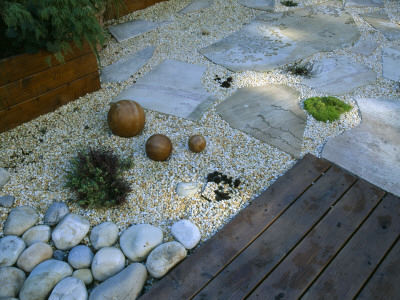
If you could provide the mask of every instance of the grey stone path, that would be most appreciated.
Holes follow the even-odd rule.
[[[139,69],[143,67],[152,56],[156,47],[148,47],[141,50],[110,65],[106,67],[102,70],[100,78],[101,82],[118,82],[127,80],[132,74],[136,73]]]
[[[140,104],[145,108],[172,115],[192,120],[198,120],[216,99],[204,89],[201,83],[201,77],[205,70],[205,67],[168,59],[163,62],[147,74],[126,90],[120,93],[113,101],[126,100],[134,100]]]
[[[268,11],[273,11],[275,6],[275,0],[239,0],[239,3],[243,5],[244,6],[256,9]]]
[[[229,123],[231,127],[238,129],[247,133],[296,157],[300,155],[302,140],[307,121],[307,117],[303,111],[299,106],[299,93],[291,88],[283,85],[274,85],[270,84],[265,86],[240,88],[237,92],[217,106],[217,111],[220,116]]]
[[[153,30],[171,23],[170,21],[159,22],[155,22],[146,20],[136,20],[130,21],[125,23],[112,26],[109,26],[108,29],[112,35],[116,38],[118,42],[121,42],[134,37]]]
[[[302,83],[310,86],[314,88],[318,91],[335,95],[345,94],[353,91],[359,87],[367,84],[374,83],[377,75],[375,71],[363,64],[357,63],[342,56],[338,56],[334,58],[326,58],[316,62],[313,67],[312,71],[314,75],[310,78],[303,79]]]
[[[382,50],[383,71],[383,75],[384,77],[395,81],[400,82],[400,45],[394,45],[396,46],[389,47]]]
[[[185,14],[193,12],[199,10],[204,9],[209,7],[213,4],[214,0],[194,0],[193,2],[180,11],[180,13]]]
[[[362,121],[360,125],[327,142],[322,153],[322,157],[328,159],[361,177],[394,194],[400,197],[400,106],[400,102],[396,99],[370,99],[360,98],[355,100],[357,100],[362,116]]]
[[[198,51],[212,61],[236,72],[247,70],[262,71],[268,71],[289,63],[295,62],[319,51],[328,51],[349,46],[359,38],[360,34],[358,29],[350,15],[337,7],[326,8],[325,12],[322,5],[319,11],[314,6],[283,13],[265,13],[235,33]]]
[[[383,0],[347,0],[345,6],[348,7],[369,7],[367,6],[376,7],[384,7],[384,5]]]
[[[362,17],[376,29],[382,33],[388,40],[392,41],[400,39],[400,29],[392,22],[391,21],[386,12],[383,9],[376,12],[361,14]]]
[[[378,43],[374,41],[364,40],[360,40],[349,50],[355,53],[365,55],[363,56],[368,56],[372,54],[375,51],[379,44]]]

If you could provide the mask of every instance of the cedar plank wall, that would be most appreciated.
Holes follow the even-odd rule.
[[[128,14],[134,11],[144,9],[152,5],[161,2],[166,1],[168,0],[123,0],[125,7],[121,7],[119,13],[120,17]],[[105,14],[105,20],[109,20],[115,18],[116,18],[116,11],[115,13],[114,5],[112,3],[112,8],[107,9],[107,10]],[[109,2],[113,3],[116,1],[121,1],[119,0],[110,0]]]
[[[43,50],[36,54],[23,54],[0,60],[0,133],[13,128],[25,122],[27,122],[43,114],[53,111],[59,107],[86,94],[100,89],[100,85],[97,62],[95,57],[89,45],[85,45],[81,51],[73,46],[73,52],[65,56],[65,64],[61,64],[53,58],[51,67],[44,61],[50,54]]]

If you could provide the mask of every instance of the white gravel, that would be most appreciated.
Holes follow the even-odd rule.
[[[179,219],[188,219],[200,228],[203,243],[296,162],[291,156],[240,131],[231,128],[215,111],[215,106],[241,87],[262,85],[272,83],[285,84],[301,92],[300,103],[309,96],[323,95],[308,87],[301,85],[299,77],[287,74],[282,68],[266,73],[249,71],[240,73],[235,73],[213,63],[198,53],[197,49],[208,45],[239,29],[263,11],[247,8],[239,4],[237,0],[215,0],[213,6],[203,11],[182,15],[177,12],[188,4],[191,0],[169,0],[123,17],[121,22],[136,19],[143,19],[156,21],[169,20],[173,22],[167,26],[120,43],[111,37],[100,54],[102,68],[129,54],[150,46],[156,46],[155,54],[146,65],[125,82],[102,84],[102,89],[87,95],[55,111],[0,135],[0,167],[6,168],[11,174],[11,181],[0,191],[0,195],[13,195],[16,199],[14,206],[27,205],[36,207],[42,218],[45,211],[53,201],[67,201],[74,198],[74,194],[65,187],[65,170],[69,168],[69,161],[76,154],[78,147],[88,145],[106,145],[122,156],[131,156],[135,166],[124,174],[134,189],[124,205],[110,209],[83,209],[74,204],[73,200],[68,202],[71,212],[83,214],[94,226],[104,221],[114,221],[122,231],[131,224],[146,223],[161,227],[164,231],[165,241],[171,241],[170,226]],[[117,137],[111,133],[105,120],[111,99],[168,57],[201,65],[207,68],[202,80],[203,86],[218,99],[198,122],[190,121],[146,110],[146,127],[140,135],[129,139]],[[319,122],[309,117],[304,139],[303,154],[310,152],[318,156],[327,140],[358,124],[361,120],[353,96],[399,98],[396,83],[382,78],[381,49],[397,43],[389,41],[361,18],[360,13],[377,10],[370,8],[348,8],[361,32],[361,39],[376,40],[380,45],[368,58],[348,51],[351,47],[327,53],[316,53],[303,61],[313,62],[320,58],[343,55],[373,68],[379,74],[376,84],[365,86],[340,98],[354,107],[351,111],[343,115],[340,120],[330,123]],[[191,199],[179,198],[175,192],[176,183],[187,181],[205,182],[206,175],[214,170],[242,180],[240,191],[233,199],[216,202],[205,201],[199,194]],[[174,149],[171,158],[165,162],[153,162],[146,157],[144,147],[147,138],[156,133],[166,134],[172,140]],[[203,134],[207,141],[207,148],[197,155],[189,151],[187,141],[192,134]],[[385,4],[391,19],[399,25],[400,3],[395,0],[386,0]],[[233,76],[233,87],[226,89],[214,81],[215,74],[223,78]],[[0,207],[1,218],[0,231],[10,209]],[[303,6],[325,2],[313,0],[298,0]],[[289,10],[283,6],[278,6],[278,11]]]

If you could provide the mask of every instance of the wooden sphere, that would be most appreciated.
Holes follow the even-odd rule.
[[[113,133],[119,136],[124,137],[132,137],[140,133],[143,129],[145,125],[145,116],[143,108],[135,101],[127,100],[122,100],[117,102],[112,103],[110,109],[109,109],[107,118],[108,124]]]
[[[160,134],[153,134],[147,141],[145,146],[146,154],[149,158],[155,161],[165,161],[170,155],[172,151],[172,145],[171,141],[167,136]]]
[[[197,153],[203,151],[206,146],[206,142],[205,138],[201,135],[194,135],[190,137],[188,141],[188,145],[190,150]]]

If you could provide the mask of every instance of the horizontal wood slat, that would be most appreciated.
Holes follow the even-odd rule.
[[[18,55],[8,58],[0,60],[0,86],[2,86],[37,73],[44,70],[48,69],[52,66],[56,66],[60,64],[48,51],[42,50],[36,54],[32,54],[26,53]],[[89,53],[92,51],[89,44],[85,43],[82,49],[78,49],[75,45],[71,47],[74,52],[65,55],[65,63],[78,57]],[[52,57],[51,62],[52,65],[50,66],[44,61],[49,55]]]
[[[29,99],[50,91],[58,87],[94,72],[98,70],[96,59],[92,52],[74,59],[64,64],[58,65],[40,72],[24,78],[1,87],[0,88],[0,110],[16,105]]]
[[[59,107],[86,94],[100,89],[99,73],[96,71],[82,78],[68,83],[49,92],[16,105],[4,110],[0,111],[0,133],[13,128],[25,122],[27,122],[43,114],[53,111]]]
[[[121,6],[118,13],[120,17],[131,13],[138,10],[144,9],[152,5],[161,2],[166,1],[168,0],[123,0],[125,6]],[[105,19],[108,20],[113,19],[117,17],[117,12],[115,8],[115,5],[113,0],[111,0],[109,5],[105,13]]]

